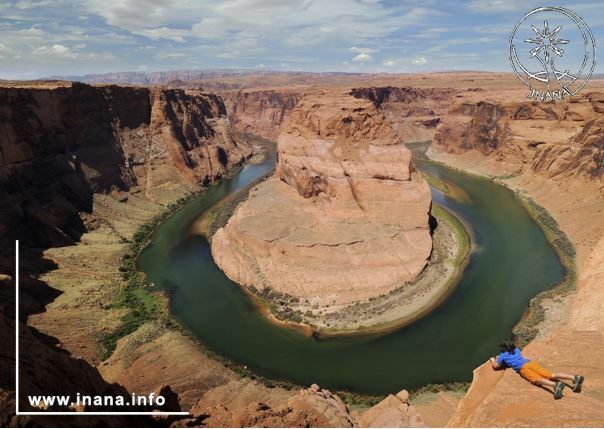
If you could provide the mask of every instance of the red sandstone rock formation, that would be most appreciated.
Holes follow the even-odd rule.
[[[409,396],[408,391],[404,390],[395,395],[389,395],[379,403],[362,413],[357,422],[357,427],[381,427],[385,428],[400,427],[426,427],[422,417],[413,406],[408,403]]]
[[[349,410],[345,403],[336,395],[325,389],[322,389],[314,383],[310,388],[301,390],[282,403],[271,404],[260,402],[255,402],[242,406],[229,408],[224,406],[205,406],[203,399],[196,406],[191,409],[191,417],[175,423],[174,427],[202,426],[207,427],[338,427],[342,428],[363,427],[425,427],[422,418],[408,401],[408,393],[404,390],[395,395],[390,395],[378,404],[355,416]]]
[[[20,322],[19,344],[20,348],[20,396],[19,403],[20,411],[42,411],[29,404],[28,395],[70,395],[75,403],[76,394],[85,395],[105,395],[130,397],[130,393],[120,385],[106,382],[95,368],[81,358],[74,357],[65,351],[55,347],[55,339],[47,336]],[[110,426],[121,427],[138,426],[143,427],[152,425],[153,421],[148,417],[102,416],[71,417],[63,416],[15,416],[15,344],[14,291],[11,277],[0,275],[0,356],[0,427],[57,427],[80,426]],[[60,406],[55,404],[47,411],[75,411],[73,406]],[[134,407],[116,407],[111,411],[149,411]],[[164,388],[163,393],[170,397],[175,394]],[[94,411],[94,406],[86,406],[85,411]],[[106,408],[102,411],[108,411],[112,409]],[[175,406],[174,401],[170,405]]]
[[[283,89],[281,90],[233,91],[221,93],[224,99],[226,108],[231,125],[235,131],[252,133],[270,139],[276,139],[279,133],[281,125],[302,96],[299,91]]]
[[[442,116],[446,114],[451,99],[459,90],[444,88],[420,88],[387,86],[385,87],[355,88],[350,92],[353,96],[370,100],[384,115],[401,141],[406,143],[432,140],[437,126],[440,124]]]
[[[602,117],[604,98],[601,93],[593,93],[572,98],[568,102],[552,103],[544,103],[524,101],[505,101],[484,99],[471,91],[459,96],[451,106],[435,136],[434,145],[437,149],[452,153],[459,153],[474,150],[515,166],[517,170],[529,169],[533,172],[548,177],[581,177],[591,179],[602,179],[604,170],[604,142],[602,138],[604,123]]]
[[[601,387],[604,383],[604,373],[601,369],[601,363],[604,359],[604,319],[601,315],[601,309],[604,304],[604,240],[601,240],[583,267],[577,286],[577,293],[571,306],[567,322],[544,339],[531,342],[522,352],[528,357],[555,371],[573,374],[578,373],[585,375],[586,379],[582,393],[573,393],[569,387],[564,390],[564,398],[555,402],[551,393],[528,383],[512,370],[494,371],[488,362],[475,370],[471,388],[460,403],[449,423],[450,427],[482,427],[495,424],[502,427],[537,426],[566,427],[598,427],[604,425],[604,393]]]
[[[350,94],[357,98],[369,100],[379,109],[396,133],[399,140],[403,142],[413,142],[431,140],[442,116],[446,114],[451,97],[459,91],[445,88],[419,88],[387,86],[383,87],[362,87],[351,89]],[[306,95],[319,92],[316,88],[295,88],[265,89],[255,89],[221,92],[233,129],[242,132],[248,132],[276,140],[287,117],[292,111],[298,101]]]
[[[410,151],[399,142],[391,126],[370,102],[335,91],[306,97],[298,103],[279,137],[277,174],[251,191],[249,199],[238,207],[227,226],[219,230],[212,239],[212,250],[216,262],[230,278],[245,286],[253,286],[258,289],[270,288],[280,292],[310,299],[318,305],[346,304],[386,293],[418,275],[424,267],[431,252],[431,239],[428,222],[431,199],[429,187],[416,171]]]
[[[45,310],[44,306],[56,296],[57,292],[29,274],[31,270],[46,269],[49,261],[41,261],[36,249],[73,243],[96,219],[92,211],[96,194],[111,193],[127,200],[129,195],[144,192],[145,198],[168,204],[190,190],[199,189],[200,184],[218,179],[228,169],[242,162],[250,153],[249,145],[230,134],[222,101],[214,95],[156,88],[97,87],[62,82],[0,87],[0,264],[0,292],[3,304],[12,301],[14,289],[9,287],[10,278],[2,273],[13,271],[13,238],[21,240],[21,317]],[[129,394],[123,387],[105,382],[96,369],[80,358],[73,358],[68,352],[57,347],[58,341],[23,326],[21,342],[22,362],[22,394]],[[14,348],[6,346],[0,354],[0,399],[2,424],[68,425],[78,421],[87,425],[143,426],[156,424],[151,419],[97,418],[71,419],[57,417],[50,423],[45,419],[14,417]],[[4,309],[0,304],[0,335],[3,344],[14,346],[13,314],[4,315]],[[175,396],[170,394],[171,406],[175,406]],[[25,397],[21,397],[22,410],[26,408]]]
[[[220,99],[213,95],[155,88],[95,87],[75,83],[70,86],[47,88],[0,88],[0,197],[3,201],[0,211],[0,237],[10,241],[14,237],[43,246],[71,243],[85,230],[78,213],[91,211],[93,194],[134,188],[142,189],[150,199],[166,200],[166,194],[174,195],[198,188],[200,182],[209,182],[220,177],[230,167],[242,162],[250,152],[248,145],[232,137],[225,121],[225,109]]]

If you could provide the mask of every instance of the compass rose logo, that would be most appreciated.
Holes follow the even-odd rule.
[[[510,37],[510,61],[515,72],[522,82],[529,87],[528,98],[543,101],[562,100],[575,94],[583,88],[591,76],[595,67],[595,41],[591,32],[583,20],[570,10],[557,7],[541,7],[526,14],[517,24]]]

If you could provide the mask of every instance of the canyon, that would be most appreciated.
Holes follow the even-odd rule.
[[[166,392],[153,375],[160,370],[179,395],[180,404],[192,410],[190,424],[203,424],[210,417],[205,411],[194,414],[196,403],[205,410],[217,398],[211,413],[216,424],[228,424],[232,418],[268,419],[275,424],[288,413],[292,425],[320,424],[353,426],[357,419],[337,397],[316,388],[297,400],[286,388],[268,388],[251,378],[241,378],[230,364],[208,356],[192,339],[157,320],[144,323],[120,340],[108,361],[102,339],[122,327],[129,310],[112,305],[124,284],[118,268],[140,226],[163,214],[178,202],[236,168],[255,151],[253,139],[230,130],[222,101],[213,95],[182,89],[93,86],[66,82],[4,83],[1,123],[2,133],[2,190],[6,203],[2,208],[2,337],[12,345],[14,299],[11,292],[14,238],[21,240],[21,289],[22,354],[37,353],[42,360],[36,367],[35,378],[21,384],[30,393],[42,392],[45,382],[55,386],[59,394],[101,394],[151,391]],[[4,377],[2,386],[3,426],[51,424],[46,418],[14,416],[14,377]],[[421,418],[405,400],[397,399],[389,416],[398,424],[422,425]],[[118,419],[101,417],[78,424],[125,425],[169,425],[172,420]],[[2,355],[2,374],[12,374],[11,348]],[[334,407],[344,420],[330,420],[330,407]],[[58,361],[63,362],[63,371],[47,367]],[[21,409],[30,409],[24,396],[20,397]],[[256,412],[247,404],[259,400]],[[379,418],[365,415],[366,423]],[[74,422],[66,417],[61,424],[68,425]],[[37,361],[24,366],[31,369]],[[272,415],[266,409],[277,409]]]
[[[248,84],[233,86],[234,77],[212,79],[218,96],[199,91],[197,82],[179,82],[174,88],[98,86],[73,83],[0,84],[0,175],[3,204],[0,210],[0,266],[3,300],[2,337],[12,339],[9,287],[12,273],[14,238],[22,240],[23,275],[21,287],[28,328],[40,333],[26,338],[49,362],[64,358],[65,374],[40,373],[39,377],[91,380],[90,389],[121,389],[144,392],[159,388],[154,374],[162,372],[162,381],[178,393],[183,408],[196,410],[188,424],[241,425],[398,425],[448,424],[452,426],[482,426],[496,421],[511,426],[533,424],[546,413],[546,424],[556,426],[602,424],[602,381],[597,369],[602,356],[602,328],[597,310],[602,304],[602,237],[604,233],[604,189],[602,181],[602,81],[594,80],[582,95],[563,103],[535,103],[524,100],[525,92],[512,77],[500,74],[463,73],[420,76],[354,76],[349,80],[333,77],[328,90],[315,87],[320,77],[246,77]],[[471,388],[461,401],[442,396],[412,408],[406,394],[392,395],[374,407],[352,412],[334,395],[315,386],[297,393],[238,375],[237,367],[216,359],[188,336],[153,319],[120,339],[108,360],[100,337],[119,328],[126,310],[110,306],[124,282],[117,268],[139,226],[166,211],[170,204],[225,176],[254,153],[255,142],[247,133],[279,140],[279,164],[276,177],[263,182],[237,210],[228,227],[212,240],[217,247],[231,228],[231,240],[242,240],[233,231],[256,214],[256,197],[274,198],[317,217],[325,213],[337,219],[339,204],[356,204],[351,185],[341,186],[326,162],[317,162],[318,154],[329,154],[330,163],[342,161],[326,147],[346,146],[369,136],[381,143],[359,148],[352,158],[364,161],[348,175],[377,187],[386,178],[414,187],[417,224],[397,225],[417,229],[425,246],[412,264],[416,271],[424,262],[430,246],[427,224],[428,197],[421,197],[425,184],[414,172],[407,149],[395,143],[434,140],[428,156],[463,170],[491,177],[547,209],[575,247],[578,272],[577,290],[542,298],[543,315],[536,338],[526,346],[527,355],[563,372],[583,371],[587,377],[584,393],[553,403],[548,393],[534,388],[509,371],[495,372],[485,366],[477,368]],[[397,164],[410,166],[402,171],[366,164],[371,147],[393,150]],[[11,403],[11,377],[2,377],[2,399]],[[10,374],[13,362],[9,352],[2,354],[2,374]],[[274,249],[294,251],[296,242],[280,242]],[[330,113],[330,99],[349,110]],[[305,120],[314,109],[319,110],[320,123]],[[366,112],[374,123],[367,131],[362,129]],[[259,237],[248,237],[245,246],[263,244]],[[24,421],[9,414],[3,426]],[[344,115],[352,118],[347,127],[341,126]],[[380,221],[369,212],[358,216]],[[318,174],[309,175],[309,164]],[[361,207],[368,197],[361,194]]]

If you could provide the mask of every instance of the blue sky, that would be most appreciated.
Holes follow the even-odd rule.
[[[378,72],[408,72],[450,70],[477,70],[510,71],[507,55],[509,34],[517,21],[528,11],[544,4],[527,0],[405,1],[373,0],[232,0],[228,1],[210,0],[0,0],[0,78],[34,78],[47,76],[126,71],[143,71],[220,68],[316,71]],[[604,8],[600,0],[550,4],[572,9],[587,22],[597,40],[604,40]]]

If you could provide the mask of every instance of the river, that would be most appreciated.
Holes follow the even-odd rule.
[[[170,293],[172,314],[208,347],[266,377],[290,381],[304,385],[315,383],[330,389],[345,389],[368,394],[382,394],[417,388],[428,384],[471,380],[472,370],[498,351],[499,341],[509,334],[528,306],[530,298],[561,281],[566,271],[543,233],[511,191],[491,181],[462,173],[428,161],[417,161],[418,168],[463,189],[469,197],[461,203],[433,189],[433,200],[455,214],[471,230],[473,250],[460,282],[448,299],[427,316],[401,329],[383,335],[367,335],[321,340],[272,324],[257,312],[247,296],[214,264],[207,239],[191,233],[191,227],[201,214],[221,199],[263,176],[273,168],[275,160],[271,157],[260,164],[247,165],[238,174],[203,193],[170,217],[156,230],[149,245],[139,257],[139,269],[147,274],[148,280]]]

